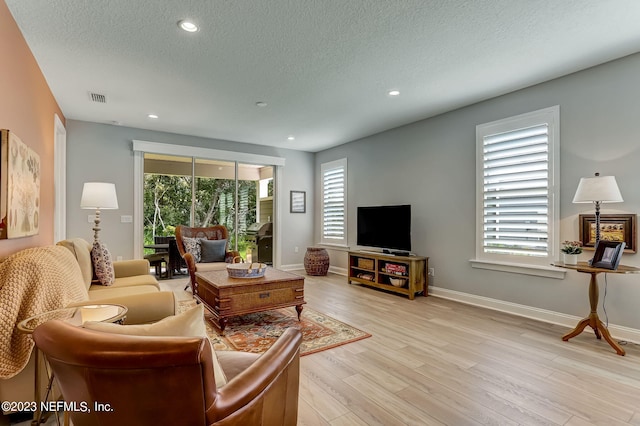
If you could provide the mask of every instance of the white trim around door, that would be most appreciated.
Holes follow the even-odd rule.
[[[281,239],[280,226],[281,209],[278,200],[284,199],[278,195],[281,187],[280,177],[282,168],[285,164],[285,158],[272,156],[189,146],[168,144],[137,140],[133,140],[134,162],[134,215],[133,219],[134,243],[134,258],[143,258],[143,211],[144,153],[161,154],[208,159],[231,161],[242,163],[257,164],[274,167],[274,183],[277,200],[274,204],[274,216],[273,220],[274,236],[273,258],[275,267],[279,267],[281,260],[279,247]]]
[[[54,218],[53,235],[54,239],[53,243],[66,239],[66,129],[59,116],[54,113]]]

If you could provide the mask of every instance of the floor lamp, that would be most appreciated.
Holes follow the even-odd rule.
[[[96,210],[94,222],[94,242],[99,242],[100,220],[100,210],[114,209],[118,209],[118,205],[115,184],[111,183],[93,182],[84,183],[81,201],[81,209],[94,209]]]
[[[595,226],[596,228],[594,248],[597,247],[600,237],[600,207],[601,203],[624,202],[614,176],[600,176],[599,173],[595,173],[595,177],[585,178],[581,178],[572,203],[595,203]]]

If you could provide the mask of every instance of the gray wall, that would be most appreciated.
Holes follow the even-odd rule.
[[[282,265],[302,264],[305,248],[313,242],[313,198],[308,199],[307,214],[289,214],[289,190],[302,190],[312,194],[314,178],[313,153],[195,137],[110,125],[71,120],[67,120],[67,237],[83,237],[92,242],[93,237],[92,224],[88,223],[87,216],[93,212],[79,208],[83,183],[89,181],[103,181],[116,183],[119,206],[119,210],[106,210],[101,212],[101,240],[106,243],[113,256],[122,256],[126,259],[133,257],[133,224],[120,222],[120,215],[133,215],[133,176],[134,159],[131,140],[140,140],[273,156],[285,158],[278,201],[283,215],[281,222],[282,243],[280,247]],[[296,246],[300,248],[298,253],[293,252]]]
[[[592,176],[596,171],[604,175],[616,175],[625,203],[604,205],[603,213],[637,213],[640,207],[639,167],[640,163],[640,80],[640,54],[631,56],[562,78],[525,89],[331,149],[316,154],[316,170],[325,162],[348,157],[348,233],[350,246],[355,248],[356,206],[368,205],[411,203],[413,216],[412,236],[414,253],[430,257],[429,264],[435,268],[434,285],[442,288],[581,317],[588,313],[588,275],[570,271],[563,280],[475,269],[468,262],[475,256],[475,129],[476,125],[560,104],[560,179],[561,191],[560,214],[560,239],[578,240],[578,213],[594,213],[591,205],[571,203],[580,177]],[[629,276],[609,274],[606,304],[609,321],[614,324],[640,329],[640,275]],[[331,265],[346,267],[346,253],[331,249]],[[640,266],[640,254],[624,254],[622,264]],[[319,200],[319,176],[316,176],[316,204]],[[582,255],[581,260],[587,260],[594,253],[590,250]],[[380,232],[394,232],[391,227]],[[319,242],[319,228],[314,236]],[[601,282],[601,303],[604,286]]]

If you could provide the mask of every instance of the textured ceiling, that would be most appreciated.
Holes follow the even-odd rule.
[[[310,151],[327,148],[541,82],[640,51],[640,0],[198,0],[119,0],[97,1],[5,0],[67,118]],[[175,23],[189,17],[201,27],[195,34],[184,33]],[[91,102],[89,91],[106,95],[105,104]],[[391,88],[402,91],[398,98],[386,95]],[[156,121],[146,117],[150,112],[160,116]],[[268,102],[268,107],[256,107],[258,101]]]

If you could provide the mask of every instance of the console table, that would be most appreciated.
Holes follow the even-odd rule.
[[[612,338],[608,330],[599,318],[597,312],[597,308],[599,296],[599,290],[597,280],[597,274],[604,273],[623,274],[640,273],[640,268],[629,266],[619,265],[617,269],[613,270],[593,267],[586,262],[579,262],[575,265],[558,262],[553,264],[554,266],[576,270],[582,273],[587,273],[591,275],[589,289],[589,298],[591,311],[589,315],[578,323],[578,325],[573,330],[562,337],[562,341],[567,341],[583,332],[587,325],[593,329],[597,339],[604,338],[616,351],[618,355],[624,356],[626,351],[616,342]]]

